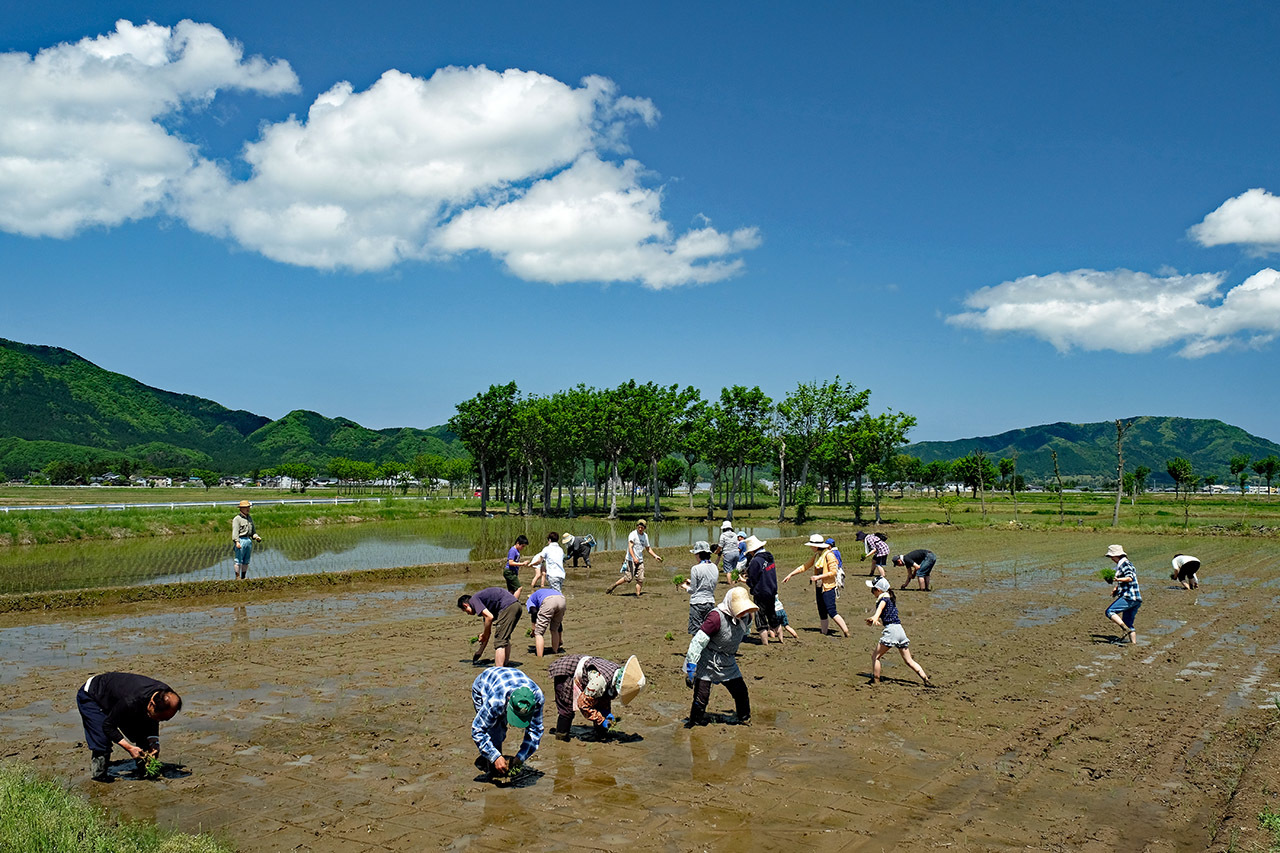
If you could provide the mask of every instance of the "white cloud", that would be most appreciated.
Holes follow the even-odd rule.
[[[1204,246],[1214,246],[1228,244],[1244,244],[1262,252],[1280,251],[1280,198],[1260,188],[1253,188],[1236,197],[1229,199],[1187,231],[1193,240]]]
[[[45,49],[33,56],[11,51],[0,56],[0,229],[28,236],[67,237],[88,226],[117,224],[158,211],[171,187],[198,159],[193,146],[165,130],[157,120],[180,109],[205,104],[221,89],[240,89],[272,94],[296,89],[297,80],[287,63],[243,58],[243,50],[212,26],[185,21],[172,28],[149,23],[140,27],[122,19],[111,34]]]
[[[174,28],[120,22],[112,34],[27,54],[0,54],[0,230],[35,236],[69,236],[88,226],[111,225],[156,213],[171,213],[198,231],[222,237],[282,262],[324,269],[379,270],[409,259],[428,260],[466,251],[490,251],[522,278],[553,282],[576,280],[637,281],[654,288],[723,279],[742,268],[736,255],[760,243],[754,228],[724,234],[706,225],[676,235],[661,214],[662,195],[636,161],[612,162],[608,156],[625,153],[628,127],[657,122],[658,110],[648,99],[621,96],[613,82],[593,75],[575,87],[534,71],[448,67],[424,80],[392,69],[363,92],[342,81],[317,97],[305,116],[264,124],[259,137],[242,148],[250,176],[240,180],[230,164],[213,162],[159,121],[205,105],[221,89],[238,88],[269,94],[296,90],[297,81],[287,63],[243,58],[242,49],[213,27],[185,21]]]
[[[970,311],[946,318],[950,324],[992,332],[1025,333],[1046,341],[1062,352],[1073,348],[1139,353],[1180,344],[1180,356],[1194,359],[1232,347],[1260,347],[1280,332],[1280,273],[1268,267],[1231,289],[1219,303],[1224,276],[1217,273],[1157,276],[1122,269],[1111,271],[1082,270],[1039,276],[1028,276],[976,291],[964,300]]]

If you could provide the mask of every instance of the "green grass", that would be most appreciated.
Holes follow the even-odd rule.
[[[1268,849],[1273,851],[1280,850],[1280,813],[1273,812],[1269,806],[1264,806],[1258,816],[1259,827],[1271,835],[1271,844]]]
[[[38,778],[35,774],[14,764],[0,765],[0,850],[4,853],[228,853],[232,848],[206,835],[195,836],[164,831],[151,824],[120,821],[54,782]]]

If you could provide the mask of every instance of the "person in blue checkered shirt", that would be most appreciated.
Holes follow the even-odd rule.
[[[472,738],[481,753],[476,762],[477,768],[489,775],[505,775],[512,769],[512,765],[525,762],[538,748],[543,732],[544,695],[537,684],[525,673],[509,667],[490,667],[483,672],[473,681],[472,694],[476,713],[471,727]],[[512,758],[502,754],[502,748],[509,726],[525,729],[524,738],[518,751]]]
[[[1108,547],[1106,554],[1115,564],[1115,575],[1112,593],[1115,599],[1106,610],[1106,615],[1125,632],[1126,637],[1118,642],[1137,643],[1134,621],[1137,612],[1142,602],[1139,586],[1136,576],[1136,568],[1127,556],[1122,546],[1115,544]]]

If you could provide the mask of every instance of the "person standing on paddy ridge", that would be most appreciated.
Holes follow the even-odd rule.
[[[552,588],[544,588],[536,591],[529,596],[526,606],[534,626],[533,630],[537,657],[541,658],[544,654],[544,634],[550,633],[553,653],[563,653],[562,640],[562,624],[567,605],[565,597],[559,590]]]
[[[555,732],[557,740],[569,741],[574,714],[579,710],[593,724],[595,740],[603,740],[609,736],[618,721],[612,712],[612,699],[618,699],[627,706],[647,683],[636,656],[630,657],[625,666],[607,659],[585,655],[567,655],[551,663],[548,670],[553,679],[557,711],[557,722]]]
[[[540,579],[544,586],[548,585],[558,591],[563,591],[563,584],[565,579],[564,558],[564,552],[559,543],[559,534],[553,531],[547,535],[548,544],[541,552],[529,561],[529,565],[535,567],[535,574],[531,585],[537,589]]]
[[[1106,555],[1115,565],[1115,575],[1112,595],[1116,598],[1105,611],[1109,619],[1123,629],[1130,644],[1137,643],[1134,621],[1142,602],[1140,591],[1136,576],[1136,568],[1128,558],[1121,545],[1113,544],[1108,547]]]
[[[711,552],[709,544],[705,541],[697,541],[690,553],[698,557],[700,562],[691,568],[689,578],[680,587],[690,593],[690,606],[687,632],[692,636],[701,625],[709,613],[715,606],[715,592],[719,578],[719,571],[711,560]]]
[[[537,750],[543,733],[544,696],[537,684],[527,675],[515,669],[495,666],[487,669],[473,680],[472,695],[475,714],[471,728],[471,736],[480,753],[476,761],[477,768],[488,774],[506,775],[512,768],[512,763],[523,763]],[[525,729],[520,749],[511,758],[501,752],[509,726]]]
[[[464,594],[457,599],[457,606],[467,614],[482,617],[484,621],[484,627],[478,641],[479,645],[473,656],[473,664],[478,662],[492,634],[496,667],[505,667],[509,656],[511,635],[520,620],[521,606],[519,600],[509,592],[499,587],[489,587],[472,595]]]
[[[243,499],[238,506],[238,514],[234,516],[231,522],[234,567],[236,579],[246,579],[254,541],[261,542],[261,537],[256,534],[255,526],[250,514],[251,502]]]
[[[814,550],[810,560],[795,569],[783,578],[783,584],[801,572],[813,572],[808,581],[815,585],[816,601],[820,625],[820,630],[823,635],[829,635],[828,619],[833,619],[845,638],[849,636],[849,631],[844,619],[837,613],[836,604],[839,566],[821,534],[816,533],[811,535],[806,545]]]
[[[530,561],[520,559],[524,549],[530,543],[526,535],[520,534],[508,553],[504,568],[503,575],[508,591],[518,598],[522,588],[519,575],[520,568],[528,566]]]
[[[107,769],[113,747],[118,744],[137,762],[159,755],[160,748],[158,724],[173,718],[182,708],[182,698],[165,683],[146,676],[122,672],[108,672],[90,677],[77,692],[76,700],[83,726],[86,746],[91,750],[91,777],[94,781],[111,782]],[[137,763],[137,771],[142,769],[142,763]]]
[[[908,568],[908,576],[902,587],[904,590],[908,588],[912,579],[917,579],[919,590],[931,591],[930,576],[936,561],[936,555],[931,551],[923,549],[918,549],[894,558],[894,565]]]
[[[860,530],[856,535],[856,540],[864,543],[864,552],[859,560],[865,560],[867,556],[872,556],[873,566],[869,574],[874,577],[883,577],[886,573],[887,560],[890,550],[887,534],[867,533]]]
[[[642,595],[642,586],[644,578],[644,561],[646,551],[660,562],[664,559],[651,548],[647,534],[647,521],[641,519],[628,538],[626,555],[620,572],[621,576],[614,584],[604,590],[607,595],[619,586],[634,581],[636,588],[636,597]]]
[[[1198,571],[1201,565],[1199,558],[1183,554],[1176,554],[1172,561],[1173,573],[1171,573],[1170,578],[1180,583],[1183,588],[1188,590],[1197,589],[1199,585],[1198,578]]]
[[[751,617],[758,609],[744,588],[736,586],[729,590],[721,604],[712,610],[692,638],[685,659],[686,685],[693,689],[694,695],[686,727],[706,724],[706,712],[712,684],[722,683],[734,698],[736,714],[727,722],[742,725],[749,724],[751,713],[748,690],[738,665],[736,656],[739,645],[749,630]]]
[[[734,530],[732,521],[726,520],[721,524],[721,532],[718,542],[721,558],[721,568],[725,573],[727,581],[731,578],[732,572],[737,568],[739,553],[737,536]]]
[[[876,597],[876,608],[872,616],[865,619],[868,625],[877,625],[883,628],[877,647],[873,652],[870,683],[879,684],[881,677],[881,658],[892,648],[897,648],[906,664],[919,675],[926,686],[933,687],[932,682],[919,664],[915,662],[908,648],[910,643],[902,626],[896,606],[896,600],[890,582],[885,578],[877,578],[865,582]]]
[[[766,543],[753,535],[745,541],[748,558],[746,573],[748,589],[758,609],[756,619],[762,623],[760,634],[762,644],[767,646],[772,636],[781,644],[782,636],[776,611],[777,583],[775,562],[772,554],[765,549]]]

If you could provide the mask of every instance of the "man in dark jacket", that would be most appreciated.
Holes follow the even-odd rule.
[[[120,672],[109,672],[90,677],[77,693],[77,703],[84,729],[86,746],[91,750],[92,779],[101,782],[111,782],[107,769],[112,748],[118,744],[134,759],[140,761],[159,754],[158,722],[170,720],[182,707],[182,698],[166,684],[146,676]]]
[[[744,543],[747,560],[746,577],[749,591],[758,608],[757,615],[762,643],[766,646],[771,638],[781,642],[782,638],[779,619],[776,612],[777,581],[774,557],[764,548],[767,543],[752,535]]]

